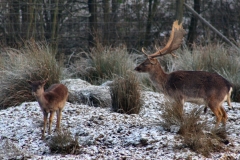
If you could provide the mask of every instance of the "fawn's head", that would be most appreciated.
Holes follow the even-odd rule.
[[[175,21],[173,24],[171,34],[169,39],[166,45],[163,49],[156,49],[158,50],[154,53],[150,55],[147,55],[142,47],[142,51],[147,57],[147,58],[144,62],[137,66],[134,70],[138,71],[139,72],[149,72],[153,69],[155,68],[156,64],[158,64],[159,63],[157,59],[154,57],[162,56],[167,54],[171,54],[174,56],[175,56],[172,52],[179,48],[182,43],[184,35],[186,34],[185,30],[182,27],[182,23],[180,24],[178,24],[178,21]]]
[[[40,81],[42,80],[38,81],[28,81],[30,80],[26,81],[31,85],[32,90],[32,94],[35,96],[36,96],[43,93],[44,91],[44,85],[46,84],[47,80],[44,80]]]

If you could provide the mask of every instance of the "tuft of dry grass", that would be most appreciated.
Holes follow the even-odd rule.
[[[72,137],[69,131],[65,130],[67,131],[59,132],[58,132],[49,140],[48,145],[50,149],[51,153],[69,154],[79,154],[80,152],[80,148],[77,137],[75,135],[75,138]]]
[[[203,114],[202,108],[196,107],[194,108],[193,108],[189,114],[184,114],[183,117],[182,122],[181,120],[180,128],[178,132],[180,135],[197,134],[204,134],[202,133],[207,127],[207,126],[206,122],[201,122],[201,118],[200,117],[202,112]]]
[[[169,130],[170,129],[169,127],[173,125],[177,125],[180,126],[183,120],[183,117],[182,112],[179,106],[176,102],[172,102],[168,101],[168,103],[167,101],[162,109],[162,116],[161,114],[163,121],[161,124],[163,127]]]
[[[110,88],[110,92],[112,100],[112,107],[113,111],[120,113],[133,114],[137,114],[139,113],[141,104],[140,99],[140,91],[138,79],[134,73],[129,72],[123,77],[119,77],[115,79],[111,87]]]
[[[228,144],[229,142],[227,139],[227,131],[225,127],[222,127],[218,128],[214,128],[211,130],[209,136],[210,134],[210,138],[211,137],[218,140],[219,141],[225,143],[223,144]]]
[[[201,118],[202,108],[196,107],[192,109],[189,113],[184,113],[179,109],[179,105],[176,103],[167,103],[163,109],[162,115],[163,121],[161,124],[164,127],[169,130],[172,125],[176,125],[180,127],[177,133],[181,136],[183,140],[182,142],[184,146],[186,146],[192,150],[205,156],[205,157],[209,157],[212,152],[217,152],[222,151],[224,150],[223,143],[227,145],[226,134],[227,136],[225,128],[221,128],[210,130],[206,122],[202,121]]]
[[[133,64],[132,60],[131,60],[126,47],[114,47],[116,48],[108,47],[103,47],[103,46],[99,44],[97,48],[92,48],[89,53],[84,52],[78,56],[79,60],[71,64],[70,64],[68,69],[70,74],[68,75],[71,77],[80,77],[80,78],[85,80],[92,84],[99,85],[108,80],[112,80],[113,79],[115,75],[122,76],[126,74],[127,70],[132,69],[133,69]]]
[[[18,105],[25,101],[29,101],[34,100],[34,98],[31,93],[30,87],[27,82],[27,80],[42,80],[48,77],[49,81],[46,85],[46,87],[53,83],[58,83],[61,75],[60,67],[57,62],[54,55],[53,55],[52,51],[46,43],[26,42],[24,47],[20,49],[16,49],[10,48],[6,49],[5,52],[0,54],[1,58],[0,67],[0,84],[1,82],[0,88],[1,92],[0,93],[0,110],[11,106]]]
[[[22,149],[19,148],[15,146],[13,142],[5,137],[1,137],[0,155],[0,159],[4,160],[9,159],[9,160],[12,159],[12,160],[15,159],[22,159],[22,160],[26,159],[30,159],[31,157],[31,156],[23,152]]]

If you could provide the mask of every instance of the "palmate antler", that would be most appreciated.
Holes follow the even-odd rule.
[[[165,55],[169,53],[171,53],[175,50],[179,48],[182,43],[183,39],[183,38],[186,33],[182,26],[182,22],[181,24],[178,24],[178,20],[177,20],[175,21],[174,22],[172,28],[171,34],[169,39],[166,45],[163,49],[159,50],[154,53],[150,55],[147,56],[150,58],[152,58]]]

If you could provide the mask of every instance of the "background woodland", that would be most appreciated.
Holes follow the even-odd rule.
[[[169,32],[173,21],[177,19],[183,22],[184,27],[187,31],[186,44],[191,47],[193,44],[202,45],[206,45],[212,42],[220,42],[224,40],[216,34],[206,25],[190,12],[183,4],[184,3],[188,5],[192,8],[224,35],[234,43],[238,45],[240,30],[240,13],[239,15],[240,3],[238,0],[168,0],[0,0],[0,44],[2,47],[9,46],[14,48],[18,48],[22,46],[24,41],[28,40],[41,41],[47,41],[54,49],[55,53],[71,54],[75,52],[97,46],[100,41],[103,46],[113,46],[126,45],[128,49],[133,50],[138,49],[144,46],[147,47],[157,44],[161,46],[165,44],[165,38],[169,36]]]

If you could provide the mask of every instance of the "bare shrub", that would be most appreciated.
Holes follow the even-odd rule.
[[[138,114],[140,110],[140,91],[138,79],[134,73],[129,72],[123,77],[119,77],[115,79],[111,87],[110,88],[110,92],[112,100],[112,107],[113,111],[121,113],[132,114]]]
[[[0,54],[1,58],[0,73],[0,80],[1,84],[0,87],[1,91],[0,96],[0,108],[3,109],[12,106],[17,105],[25,101],[29,101],[34,100],[34,98],[31,93],[30,87],[27,82],[27,80],[40,80],[48,78],[49,80],[46,87],[53,83],[59,82],[60,76],[61,74],[60,67],[57,63],[55,56],[52,51],[47,44],[43,43],[30,42],[26,42],[24,47],[18,50],[11,48],[6,49],[4,53]]]
[[[72,137],[70,132],[68,131],[64,131],[62,132],[58,132],[49,140],[48,145],[50,149],[51,153],[69,154],[79,154],[80,152],[80,148],[77,137],[75,135],[75,138]]]

